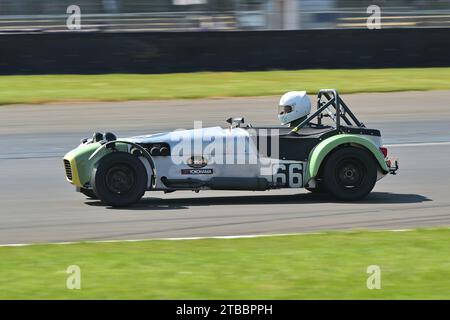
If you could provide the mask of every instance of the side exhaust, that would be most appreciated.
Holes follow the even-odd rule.
[[[234,178],[230,178],[214,177],[208,181],[204,181],[197,179],[187,178],[189,179],[169,179],[165,177],[162,177],[161,180],[166,187],[174,189],[194,189],[198,188],[205,187],[209,188],[213,190],[238,190],[261,191],[267,190],[269,187],[268,181],[263,178],[242,178],[238,177]]]

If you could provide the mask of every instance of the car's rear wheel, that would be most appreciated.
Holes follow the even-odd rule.
[[[324,175],[324,185],[331,195],[340,200],[347,201],[353,201],[362,199],[370,193],[376,183],[377,173],[377,164],[371,155],[364,149],[353,147],[344,147],[333,152],[326,161],[323,173]]]
[[[114,152],[102,158],[94,168],[92,173],[91,184],[95,193],[101,201],[108,205],[117,207],[130,205],[139,201],[145,192],[147,184],[147,172],[142,162],[136,156],[123,152]]]

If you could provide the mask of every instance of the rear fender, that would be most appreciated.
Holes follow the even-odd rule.
[[[339,134],[326,139],[319,143],[311,152],[309,156],[307,169],[306,172],[306,182],[316,177],[325,158],[335,149],[344,145],[349,145],[363,148],[371,153],[378,163],[382,173],[386,174],[389,170],[387,166],[383,155],[376,145],[369,139],[358,135],[346,134]]]

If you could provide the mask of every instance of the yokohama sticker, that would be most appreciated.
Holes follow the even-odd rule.
[[[181,169],[181,174],[184,175],[194,175],[209,174],[213,174],[213,169]]]

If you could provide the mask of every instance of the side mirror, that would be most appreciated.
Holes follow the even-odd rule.
[[[226,122],[233,126],[234,125],[236,127],[240,127],[241,124],[244,123],[244,119],[243,117],[239,117],[233,118],[235,117],[231,117],[227,119]]]

